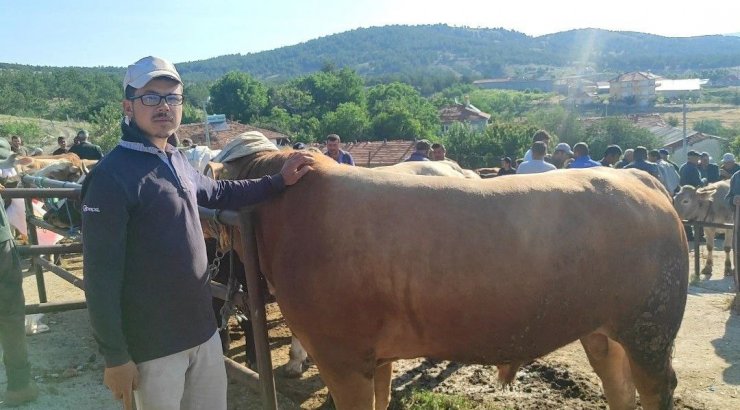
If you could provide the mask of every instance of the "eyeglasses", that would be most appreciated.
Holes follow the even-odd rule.
[[[145,94],[140,96],[127,98],[132,101],[137,99],[141,99],[142,104],[146,106],[158,106],[164,99],[167,105],[174,106],[182,105],[184,101],[184,96],[181,94],[170,94],[163,96],[155,94]]]

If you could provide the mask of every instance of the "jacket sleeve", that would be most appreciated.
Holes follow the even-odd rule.
[[[188,166],[190,179],[196,187],[198,205],[213,209],[231,209],[235,210],[245,206],[254,205],[268,199],[284,190],[285,186],[282,175],[278,174],[257,179],[229,180],[214,180],[197,172],[194,168]]]
[[[123,285],[128,221],[129,215],[126,197],[122,186],[104,170],[95,170],[89,176],[83,188],[82,213],[85,294],[93,333],[108,368],[124,364],[130,360],[122,325],[122,311],[121,298]]]

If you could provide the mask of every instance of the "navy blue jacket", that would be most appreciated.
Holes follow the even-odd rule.
[[[218,209],[237,209],[243,206],[258,203],[285,188],[281,175],[263,177],[258,180],[216,181],[200,175],[188,163],[183,154],[169,144],[164,153],[147,140],[135,125],[122,124],[123,138],[119,145],[101,160],[86,180],[83,189],[82,212],[85,290],[93,332],[108,367],[120,365],[132,360],[137,363],[162,357],[194,347],[208,340],[216,331],[207,267],[206,251],[198,213],[198,205]]]
[[[700,187],[706,185],[706,180],[703,180],[698,166],[689,162],[687,162],[681,166],[679,171],[680,179],[680,186],[688,185],[696,187]]]

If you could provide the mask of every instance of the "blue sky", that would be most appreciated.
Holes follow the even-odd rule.
[[[157,55],[175,62],[193,61],[228,54],[256,52],[304,42],[315,38],[358,28],[391,24],[424,24],[443,23],[459,26],[508,28],[532,35],[540,35],[577,28],[593,27],[614,30],[636,31],[678,37],[714,34],[740,33],[740,0],[705,0],[687,7],[676,1],[623,0],[605,3],[589,0],[527,1],[468,0],[464,2],[440,2],[429,0],[289,0],[285,1],[266,0],[156,1],[134,0],[111,2],[103,0],[0,0],[0,62],[60,66],[125,66],[145,55]]]

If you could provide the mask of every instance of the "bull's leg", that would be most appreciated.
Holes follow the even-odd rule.
[[[300,341],[296,336],[292,336],[289,354],[290,359],[285,368],[285,377],[294,378],[300,377],[303,373],[303,365],[307,358],[307,354]]]
[[[375,393],[374,370],[367,368],[367,372],[360,370],[364,365],[336,360],[325,361],[321,359],[321,355],[314,355],[312,351],[312,356],[319,370],[320,375],[329,390],[335,406],[336,410],[371,410],[375,408]]]
[[[715,235],[716,232],[715,229],[709,228],[705,228],[706,239],[707,257],[705,266],[701,273],[707,276],[707,278],[712,277],[713,267],[713,251]]]
[[[380,365],[375,370],[374,380],[375,390],[375,410],[387,410],[391,397],[391,385],[393,362],[391,362]]]
[[[245,337],[246,364],[250,369],[257,370],[257,358],[255,340],[252,324],[247,315],[239,314],[236,317],[241,329],[244,333]]]
[[[724,248],[725,254],[725,263],[724,276],[734,276],[733,262],[731,253],[733,244],[734,230],[725,230]]]
[[[614,410],[623,409],[636,409],[635,386],[633,382],[628,357],[620,344],[602,334],[593,333],[580,339],[586,352],[589,362],[601,380],[610,409]]]

